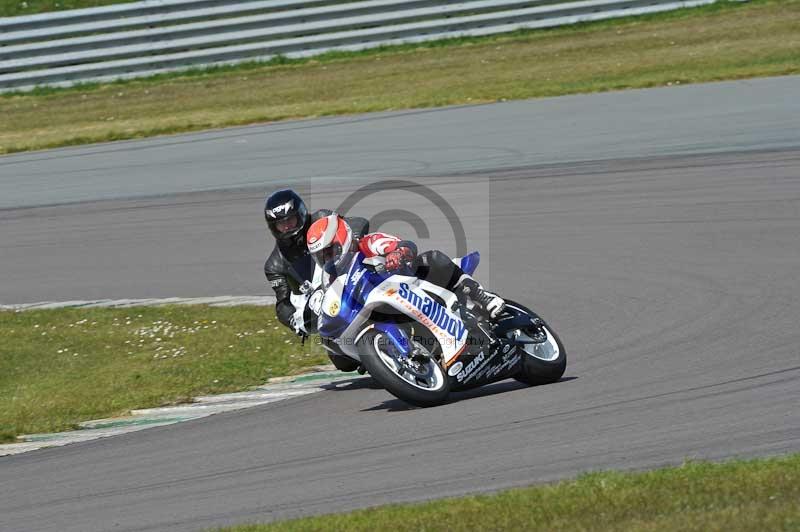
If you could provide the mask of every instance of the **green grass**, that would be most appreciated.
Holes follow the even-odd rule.
[[[8,17],[26,15],[71,9],[95,7],[134,1],[135,0],[0,0],[0,17]]]
[[[727,462],[722,464],[691,462],[678,467],[639,473],[604,472],[587,474],[576,479],[553,484],[506,491],[496,494],[448,499],[421,504],[385,506],[344,514],[302,519],[266,525],[249,525],[220,529],[229,532],[323,531],[336,530],[359,531],[385,530],[400,531],[557,531],[722,531],[726,532],[800,530],[800,454],[777,458]]]
[[[723,2],[700,8],[479,39],[461,39],[421,45],[395,47],[352,54],[334,54],[303,61],[276,60],[270,64],[253,64],[178,75],[171,74],[151,79],[65,89],[45,89],[33,94],[19,94],[0,96],[0,153],[6,153],[288,119],[450,105],[743,78],[800,73],[800,0],[757,0],[746,4]]]
[[[125,309],[67,309],[0,313],[0,441],[13,441],[17,435],[71,429],[80,421],[123,415],[131,409],[164,405],[187,401],[200,394],[236,391],[265,382],[270,377],[292,374],[312,365],[327,362],[319,347],[309,341],[302,348],[299,339],[278,323],[272,307],[243,307],[172,306]]]

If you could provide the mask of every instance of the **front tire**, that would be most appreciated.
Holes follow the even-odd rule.
[[[523,368],[514,378],[520,382],[530,385],[540,385],[554,383],[561,379],[566,369],[567,357],[566,351],[560,339],[553,329],[545,321],[544,328],[547,334],[547,341],[541,344],[526,344],[523,349]],[[519,311],[534,317],[539,316],[528,308],[515,302],[507,300],[506,305],[514,310]]]
[[[420,363],[415,366],[407,366],[399,355],[393,353],[394,349],[387,336],[378,331],[371,330],[365,334],[359,342],[360,346],[361,362],[373,378],[379,382],[388,391],[399,399],[416,406],[423,407],[437,406],[445,402],[450,392],[449,379],[436,360],[432,357],[425,363]],[[436,349],[428,350],[418,342],[416,346],[430,353]]]

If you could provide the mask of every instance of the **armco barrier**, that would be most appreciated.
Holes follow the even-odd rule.
[[[147,0],[104,7],[0,19],[0,91],[25,90],[38,85],[66,86],[82,82],[138,77],[171,71],[256,60],[268,60],[277,56],[305,57],[335,50],[352,51],[385,45],[419,42],[465,36],[477,36],[663,11],[711,3],[716,0],[588,0],[572,2],[553,0],[479,0],[457,1],[407,0],[371,0],[333,3],[329,0]]]

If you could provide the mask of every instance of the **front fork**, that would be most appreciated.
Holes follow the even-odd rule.
[[[381,332],[389,338],[391,344],[400,357],[406,358],[411,354],[412,350],[410,339],[403,328],[393,323],[375,323],[375,329]]]
[[[419,366],[427,364],[432,358],[420,348],[413,345],[412,339],[410,338],[406,329],[395,324],[391,323],[381,323],[375,325],[375,329],[381,332],[389,338],[390,344],[396,353],[398,362],[407,368],[413,371],[417,371]]]

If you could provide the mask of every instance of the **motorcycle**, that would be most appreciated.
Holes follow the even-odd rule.
[[[486,317],[461,294],[452,292],[402,271],[386,272],[383,257],[366,257],[358,251],[339,263],[340,270],[326,264],[320,289],[308,290],[306,297],[313,300],[314,312],[318,314],[316,325],[323,346],[334,359],[351,361],[353,369],[365,370],[391,394],[412,405],[427,407],[444,403],[450,392],[469,389],[510,378],[532,385],[557,382],[566,369],[566,351],[556,332],[534,312],[521,304],[506,299],[505,310],[493,320]],[[479,252],[454,260],[466,273],[473,274],[480,261]]]

